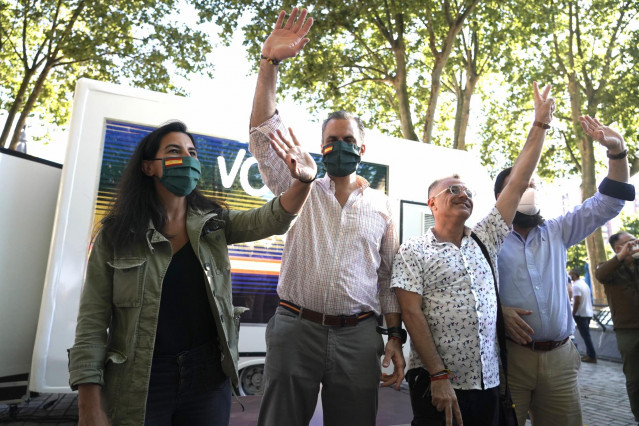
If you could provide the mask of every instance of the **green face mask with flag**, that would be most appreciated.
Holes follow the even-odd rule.
[[[328,174],[332,176],[339,177],[347,176],[356,171],[361,160],[360,147],[353,143],[351,143],[341,140],[339,140],[332,143],[324,145],[322,149],[323,158],[322,161],[326,168]]]
[[[187,196],[196,188],[201,176],[201,166],[199,161],[195,158],[186,156],[188,157],[174,157],[153,159],[163,161],[163,172],[162,176],[159,180],[161,184],[174,194],[178,196]]]

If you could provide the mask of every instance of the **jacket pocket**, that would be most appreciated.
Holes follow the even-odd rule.
[[[223,229],[218,229],[205,235],[205,240],[210,251],[212,263],[211,268],[213,273],[217,275],[225,275],[231,268],[230,263],[226,238]]]
[[[141,303],[143,284],[146,268],[146,258],[120,258],[107,263],[114,269],[113,282],[113,304],[117,307],[140,307]]]

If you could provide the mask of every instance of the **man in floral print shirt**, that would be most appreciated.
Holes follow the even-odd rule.
[[[401,246],[393,265],[392,282],[402,309],[402,317],[411,336],[411,350],[408,375],[414,417],[412,425],[452,425],[454,417],[458,425],[497,425],[499,392],[499,352],[496,333],[497,307],[494,280],[490,267],[479,246],[470,236],[471,230],[465,224],[473,209],[472,193],[457,175],[435,181],[428,189],[428,203],[436,224],[421,237],[413,238]],[[533,82],[535,115],[526,143],[514,165],[509,183],[503,190],[492,211],[472,229],[486,247],[494,265],[503,240],[509,231],[516,209],[540,158],[546,130],[554,112],[554,101],[549,95],[550,85],[540,95],[537,85]]]

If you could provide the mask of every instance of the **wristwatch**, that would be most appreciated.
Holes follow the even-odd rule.
[[[402,344],[405,344],[407,340],[407,334],[406,330],[400,327],[396,327],[384,328],[380,326],[377,326],[376,331],[380,334],[387,335],[391,338],[396,338],[401,341]]]

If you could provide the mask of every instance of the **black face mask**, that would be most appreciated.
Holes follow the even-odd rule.
[[[349,143],[342,140],[337,141],[323,146],[322,151],[323,157],[322,161],[326,168],[327,172],[330,176],[341,177],[347,176],[356,171],[361,160],[360,147],[353,143]]]
[[[534,215],[527,215],[517,211],[514,218],[512,224],[522,228],[533,228],[540,225],[545,221],[539,212]]]

